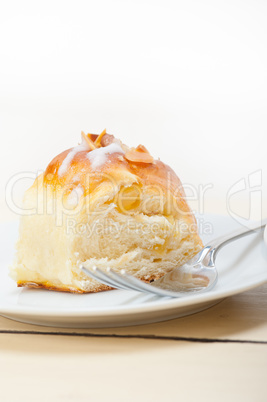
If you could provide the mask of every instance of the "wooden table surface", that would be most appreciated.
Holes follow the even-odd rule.
[[[214,307],[197,314],[161,323],[121,328],[99,329],[71,329],[51,328],[24,324],[0,317],[0,401],[7,402],[23,401],[27,402],[56,401],[173,401],[245,401],[254,402],[267,401],[267,284],[253,290],[226,299]]]

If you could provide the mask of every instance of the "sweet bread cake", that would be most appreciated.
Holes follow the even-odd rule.
[[[60,154],[51,161],[44,172],[36,178],[35,183],[25,192],[24,203],[25,215],[21,217],[15,262],[11,268],[11,275],[16,281],[18,286],[24,286],[54,290],[83,293],[104,291],[110,288],[86,276],[81,270],[81,264],[89,269],[95,266],[102,268],[109,267],[116,271],[123,270],[147,282],[157,279],[194,256],[203,246],[197,231],[196,221],[186,201],[184,190],[179,179],[171,168],[159,160],[153,158],[143,144],[131,149],[105,130],[99,135],[82,133],[82,140],[79,145]]]

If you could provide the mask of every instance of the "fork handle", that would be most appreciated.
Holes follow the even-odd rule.
[[[233,241],[257,231],[261,230],[263,228],[267,225],[267,218],[265,219],[257,222],[249,226],[249,230],[248,228],[239,229],[218,238],[212,241],[207,245],[217,252],[220,248],[224,246],[230,242]]]

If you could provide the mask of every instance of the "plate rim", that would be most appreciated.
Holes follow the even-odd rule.
[[[68,310],[56,310],[50,311],[37,307],[13,306],[6,308],[0,308],[0,315],[14,313],[21,315],[28,314],[34,316],[38,314],[38,316],[49,316],[54,317],[58,316],[65,317],[84,317],[112,315],[116,316],[119,312],[120,315],[127,315],[139,313],[148,313],[156,310],[158,311],[168,309],[172,309],[206,303],[225,298],[242,293],[267,283],[267,275],[266,278],[251,283],[246,286],[218,292],[215,291],[189,297],[166,300],[162,303],[158,299],[158,303],[153,302],[137,306],[125,306],[107,307],[100,309],[94,309],[90,310],[84,309],[66,311]]]

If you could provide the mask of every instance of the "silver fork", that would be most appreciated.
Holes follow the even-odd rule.
[[[260,230],[267,224],[267,218],[259,223],[255,224],[248,229],[239,229],[227,235],[219,237],[211,242],[190,260],[185,264],[177,268],[166,274],[161,278],[148,284],[133,276],[129,275],[123,269],[118,273],[108,267],[105,271],[95,266],[90,270],[81,265],[81,269],[85,274],[99,282],[114,288],[126,290],[132,290],[147,293],[151,293],[158,296],[177,297],[182,297],[189,294],[206,292],[214,287],[218,278],[218,273],[215,265],[215,261],[218,251],[224,246],[230,242]]]

